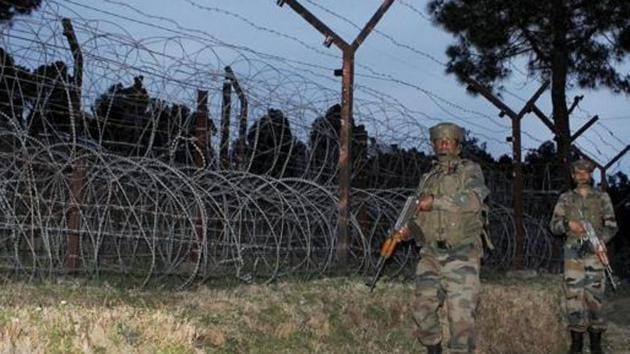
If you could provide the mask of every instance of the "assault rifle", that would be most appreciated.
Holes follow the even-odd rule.
[[[393,253],[396,247],[403,239],[401,231],[403,229],[414,214],[416,209],[417,199],[416,195],[408,197],[398,218],[393,228],[393,230],[383,244],[380,251],[380,257],[376,265],[377,271],[369,285],[371,292],[376,284],[384,267],[386,261]]]
[[[592,225],[590,222],[583,220],[582,223],[586,232],[582,240],[584,242],[588,242],[588,244],[592,250],[597,256],[601,263],[604,267],[605,273],[610,282],[614,291],[617,287],[613,277],[613,272],[608,259],[607,252],[604,242],[603,242],[598,238]]]

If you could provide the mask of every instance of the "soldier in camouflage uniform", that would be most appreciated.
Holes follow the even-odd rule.
[[[482,215],[485,199],[489,193],[480,166],[476,163],[459,157],[464,130],[453,123],[442,123],[430,128],[430,137],[438,160],[430,171],[422,177],[417,190],[418,198],[415,217],[401,230],[405,238],[414,237],[418,245],[422,246],[416,270],[416,286],[413,315],[416,326],[415,334],[421,343],[427,347],[429,353],[442,353],[442,333],[438,312],[439,308],[446,305],[450,336],[448,344],[451,353],[475,352],[475,315],[480,287],[479,272],[483,248],[481,236],[485,231]]]
[[[551,231],[557,235],[566,235],[564,246],[564,287],[568,325],[571,336],[571,346],[570,353],[581,353],[583,345],[583,333],[589,331],[591,353],[602,353],[601,342],[602,332],[606,330],[606,323],[602,313],[606,281],[604,268],[597,256],[583,239],[586,231],[582,222],[586,221],[591,223],[599,239],[605,243],[609,241],[615,234],[617,230],[617,225],[611,200],[607,193],[595,190],[591,185],[594,166],[589,160],[578,160],[572,164],[571,171],[576,188],[561,195],[554,209],[550,225]]]

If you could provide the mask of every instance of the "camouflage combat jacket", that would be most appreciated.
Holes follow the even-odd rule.
[[[582,197],[576,189],[561,194],[554,209],[550,225],[551,232],[557,235],[567,234],[566,243],[570,246],[575,246],[579,244],[581,236],[574,233],[568,229],[568,224],[569,220],[585,220],[591,223],[598,237],[606,243],[614,236],[617,231],[617,224],[612,203],[608,194],[589,187],[590,189],[586,197]]]
[[[422,177],[417,190],[417,195],[430,194],[434,196],[432,211],[417,213],[410,223],[414,236],[419,244],[433,245],[440,241],[444,242],[450,247],[456,247],[468,244],[473,244],[481,248],[481,236],[484,231],[484,223],[482,213],[485,206],[484,201],[490,192],[486,186],[481,168],[478,164],[466,159],[460,159],[453,161],[452,169],[445,171],[437,162],[431,170]]]

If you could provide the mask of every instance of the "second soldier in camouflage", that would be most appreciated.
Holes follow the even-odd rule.
[[[564,246],[564,288],[567,318],[571,337],[571,344],[570,353],[581,353],[583,346],[583,334],[589,331],[591,353],[602,353],[601,342],[602,332],[606,330],[606,323],[602,313],[605,291],[606,280],[603,266],[596,254],[589,247],[589,243],[584,241],[585,229],[583,222],[589,222],[593,227],[598,238],[606,244],[615,234],[617,230],[617,225],[611,200],[608,194],[596,190],[591,186],[593,165],[589,160],[578,160],[572,164],[571,171],[576,188],[561,195],[554,209],[550,225],[551,231],[557,235],[566,235]]]

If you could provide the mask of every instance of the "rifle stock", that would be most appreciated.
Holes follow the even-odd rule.
[[[397,245],[403,240],[399,229],[391,235],[391,236],[387,238],[382,247],[380,251],[381,255],[377,264],[377,271],[369,285],[370,287],[370,291],[372,291],[376,284],[378,280],[383,269],[387,259],[391,257]]]

